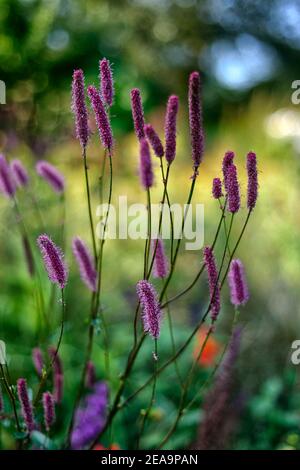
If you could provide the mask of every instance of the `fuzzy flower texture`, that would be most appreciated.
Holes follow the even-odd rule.
[[[248,286],[247,285],[244,268],[242,262],[238,259],[236,259],[231,262],[228,276],[228,280],[230,289],[231,299],[232,304],[236,306],[245,305],[249,298]]]
[[[105,104],[110,107],[113,103],[114,92],[112,71],[109,60],[105,58],[103,58],[99,63],[100,74],[101,92],[101,96]]]
[[[47,432],[49,432],[51,428],[55,421],[55,406],[53,397],[51,393],[49,392],[45,392],[42,398],[44,414],[44,421],[45,427]]]
[[[144,331],[149,333],[154,339],[158,338],[160,334],[161,312],[156,292],[153,286],[149,281],[145,280],[140,280],[137,284],[136,288],[139,300],[142,306],[143,314],[143,319]]]
[[[73,75],[72,88],[72,110],[75,116],[76,136],[80,143],[83,149],[87,146],[89,136],[88,119],[88,114],[85,102],[85,97],[84,76],[83,71],[80,69],[74,71]]]
[[[35,426],[34,423],[33,412],[32,405],[29,398],[27,387],[27,383],[25,379],[24,378],[20,378],[17,382],[17,390],[20,403],[21,403],[22,413],[27,430],[29,433],[33,431]]]
[[[154,176],[153,174],[151,158],[149,145],[147,140],[143,137],[140,141],[140,178],[142,186],[147,190],[148,189],[153,185]]]
[[[88,86],[88,95],[94,112],[95,118],[99,133],[100,139],[104,148],[108,150],[111,156],[113,145],[113,137],[110,122],[101,97],[97,89],[93,86]]]
[[[80,272],[81,277],[83,281],[89,289],[93,292],[95,292],[97,287],[97,273],[92,256],[85,243],[78,237],[73,239],[72,247],[74,255],[78,264]]]
[[[59,247],[55,245],[48,235],[44,234],[38,237],[37,242],[44,260],[44,264],[50,280],[54,283],[58,284],[61,289],[62,289],[66,286],[68,274],[66,265],[63,259],[63,254]]]
[[[65,183],[63,175],[52,165],[45,161],[39,161],[36,165],[36,170],[39,176],[41,176],[52,188],[55,192],[59,194],[63,193],[65,187]]]
[[[205,247],[203,253],[204,257],[204,261],[206,268],[208,279],[210,295],[211,311],[211,317],[214,322],[219,314],[220,308],[220,290],[218,280],[218,272],[214,255],[212,249],[209,247]]]
[[[154,239],[152,242],[152,248],[154,253],[155,251],[154,266],[154,277],[159,278],[164,278],[167,276],[168,272],[168,261],[165,254],[164,245],[162,240],[160,239]]]

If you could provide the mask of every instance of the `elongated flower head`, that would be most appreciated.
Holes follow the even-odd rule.
[[[160,239],[156,239],[152,240],[152,248],[154,253],[155,251],[154,266],[154,271],[153,273],[154,277],[159,278],[164,278],[167,276],[168,272],[168,262],[165,254],[163,241],[159,238]]]
[[[218,279],[218,272],[214,255],[211,247],[205,247],[203,253],[204,257],[204,261],[206,268],[208,279],[210,295],[211,317],[214,322],[219,314],[220,308],[220,289]]]
[[[227,151],[224,156],[223,159],[222,165],[223,179],[225,190],[227,193],[227,177],[228,169],[231,165],[235,156],[234,152],[230,151]]]
[[[58,284],[61,289],[62,289],[66,286],[68,274],[66,265],[63,258],[63,254],[59,247],[55,245],[48,235],[44,234],[38,237],[37,242],[43,257],[45,267],[49,278],[51,282]]]
[[[147,138],[156,156],[160,158],[164,156],[164,151],[162,143],[158,135],[151,124],[146,124],[144,127],[144,131]]]
[[[176,156],[176,130],[177,116],[179,104],[179,100],[177,96],[173,95],[169,97],[167,105],[165,121],[165,157],[168,163],[171,164]]]
[[[104,148],[108,150],[111,155],[113,146],[113,136],[109,118],[106,111],[100,95],[97,89],[93,86],[88,86],[88,94],[94,113],[101,141]]]
[[[10,167],[9,166],[4,156],[5,155],[0,155],[0,190],[5,196],[9,198],[13,198],[15,193],[16,189]]]
[[[109,60],[105,58],[103,58],[99,63],[100,74],[101,94],[103,100],[106,105],[110,107],[113,103],[114,92],[113,79],[112,71]]]
[[[88,361],[86,369],[85,384],[87,388],[91,388],[95,385],[96,379],[96,375],[95,366],[93,362],[92,361]]]
[[[29,182],[29,177],[26,169],[23,165],[21,161],[17,159],[13,159],[10,165],[10,166],[14,181],[18,187],[20,187],[27,186]]]
[[[108,398],[108,392],[107,385],[103,382],[96,382],[94,385],[90,393],[84,397],[82,404],[76,411],[75,416],[73,430],[71,436],[71,449],[76,450],[83,449],[92,443],[101,432],[104,426],[106,421]]]
[[[247,200],[247,206],[249,210],[253,210],[256,204],[257,199],[258,195],[258,182],[257,165],[257,161],[256,154],[253,152],[249,152],[247,155],[247,171],[248,177]]]
[[[32,405],[31,403],[28,395],[27,384],[26,380],[24,378],[20,378],[17,382],[17,388],[19,400],[21,404],[22,411],[22,415],[27,428],[27,430],[30,434],[34,429],[34,422]]]
[[[76,136],[80,143],[83,149],[87,146],[89,135],[88,118],[88,114],[85,101],[85,96],[84,75],[82,70],[78,69],[73,71],[72,92],[72,110],[74,114],[75,118]]]
[[[236,306],[245,305],[249,298],[248,286],[247,285],[244,268],[242,263],[239,259],[235,259],[231,261],[230,269],[228,275],[228,279],[230,290],[231,303]]]
[[[188,97],[189,105],[189,115],[190,133],[191,139],[192,155],[194,166],[196,172],[202,160],[204,151],[204,136],[202,118],[202,107],[200,93],[200,75],[197,71],[190,73],[189,82],[189,93]]]
[[[143,319],[144,331],[149,333],[153,338],[157,339],[160,334],[161,314],[161,310],[159,304],[157,294],[154,287],[148,280],[142,280],[138,282],[136,287],[139,300],[141,304],[143,313]]]
[[[131,99],[131,104],[134,127],[137,138],[140,140],[145,137],[144,128],[144,115],[142,102],[140,90],[137,88],[133,88],[130,93]]]
[[[63,176],[54,166],[47,162],[42,160],[36,163],[36,170],[39,176],[41,176],[52,188],[56,193],[60,194],[64,192],[65,186],[65,181]]]
[[[213,179],[212,190],[212,194],[215,199],[219,199],[223,196],[222,189],[222,183],[220,179],[221,178],[215,178]]]
[[[49,432],[51,428],[55,421],[55,405],[53,397],[51,393],[46,391],[43,395],[42,399],[44,415],[44,421],[45,427],[47,432]]]
[[[42,352],[40,348],[37,347],[32,350],[32,358],[35,369],[38,375],[41,376],[42,374],[44,363],[43,356]]]
[[[148,141],[144,138],[140,140],[140,177],[141,183],[145,189],[149,189],[153,184],[154,178],[151,159],[150,150],[148,142]]]
[[[75,257],[79,267],[81,277],[83,281],[86,285],[91,291],[95,292],[97,288],[97,272],[94,263],[93,259],[89,250],[86,245],[81,238],[75,237],[72,243],[73,253]]]
[[[240,192],[238,180],[237,175],[237,170],[235,165],[231,164],[228,168],[227,173],[227,186],[228,204],[228,208],[229,212],[234,213],[238,212],[238,211],[240,207]]]

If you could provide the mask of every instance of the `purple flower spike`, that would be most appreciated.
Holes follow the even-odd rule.
[[[220,289],[218,281],[218,272],[214,255],[212,249],[209,247],[205,247],[203,252],[204,256],[204,262],[206,266],[206,269],[208,277],[209,288],[210,294],[211,317],[214,322],[216,320],[220,310]]]
[[[212,190],[212,194],[215,199],[219,199],[223,196],[222,189],[222,183],[220,179],[221,178],[214,178],[213,181]]]
[[[228,275],[228,280],[230,289],[231,299],[231,303],[236,306],[245,305],[249,298],[249,294],[245,274],[244,268],[242,262],[238,259],[236,259],[231,261],[230,269]]]
[[[87,388],[91,388],[95,385],[96,379],[96,375],[95,366],[93,362],[92,361],[88,361],[86,371],[85,384]]]
[[[79,69],[74,71],[73,75],[72,88],[72,110],[75,116],[76,134],[77,139],[79,140],[83,149],[87,146],[89,135],[88,118],[88,114],[85,101],[85,97],[84,76],[83,71]]]
[[[46,431],[49,432],[51,428],[55,421],[55,406],[53,397],[51,393],[49,392],[44,392],[42,398],[44,414],[44,420]]]
[[[63,175],[52,165],[45,161],[39,161],[36,165],[36,170],[39,175],[40,176],[51,186],[53,190],[59,194],[60,194],[64,191],[65,187],[65,183]]]
[[[247,167],[248,179],[247,202],[247,206],[249,210],[253,210],[256,204],[257,199],[258,195],[258,184],[257,165],[257,161],[256,154],[253,152],[249,152],[247,156]]]
[[[56,246],[49,237],[49,236],[45,234],[39,236],[37,240],[38,245],[42,254],[44,260],[44,264],[49,277],[50,281],[59,285],[62,290],[66,286],[68,274],[66,265],[63,259],[63,254],[59,247]]]
[[[11,170],[4,156],[5,155],[0,155],[0,190],[5,196],[9,198],[13,198],[15,193],[16,189],[11,172]]]
[[[227,188],[227,177],[228,169],[231,165],[235,156],[234,152],[230,151],[227,151],[224,156],[222,164],[223,178],[224,187],[226,192],[228,191]]]
[[[153,251],[156,250],[155,252],[154,267],[154,274],[153,272],[154,277],[159,278],[164,278],[167,276],[168,272],[168,262],[165,254],[163,241],[160,239],[155,239],[152,241],[152,245]]]
[[[162,143],[159,137],[151,124],[148,124],[144,126],[144,130],[147,138],[156,156],[160,158],[164,156],[164,151]]]
[[[16,159],[12,161],[10,166],[13,177],[14,180],[17,186],[20,187],[27,186],[29,182],[29,179],[27,171],[23,165],[20,160]]]
[[[141,303],[143,311],[143,319],[144,331],[149,333],[154,339],[158,338],[160,334],[161,312],[158,300],[157,294],[152,284],[146,280],[142,280],[137,283],[136,288],[140,303]]]
[[[228,208],[229,212],[234,213],[238,212],[238,211],[240,207],[240,194],[239,185],[237,177],[237,171],[236,167],[233,163],[228,167],[227,174],[227,184],[228,204]]]
[[[35,369],[38,375],[41,377],[44,364],[43,356],[42,353],[41,349],[37,347],[32,350],[32,358]]]
[[[27,388],[27,383],[25,379],[24,378],[20,378],[17,382],[17,388],[19,400],[21,404],[22,410],[22,415],[24,419],[27,429],[27,430],[30,434],[34,429],[35,425],[34,424],[33,412],[32,405],[29,399]]]
[[[176,152],[176,126],[177,116],[179,104],[179,100],[177,96],[171,95],[168,100],[165,121],[165,157],[168,163],[171,164],[175,158]]]
[[[152,166],[150,151],[148,142],[144,137],[140,142],[140,175],[141,183],[146,190],[150,188],[153,184],[154,177],[153,173]]]
[[[94,263],[93,259],[90,252],[84,242],[78,237],[73,239],[72,247],[74,255],[78,264],[82,280],[91,291],[95,292],[97,288],[97,272]]]
[[[108,150],[111,156],[113,146],[113,138],[112,131],[109,119],[100,95],[97,89],[93,86],[88,86],[88,94],[94,112],[99,134],[103,147]]]
[[[135,132],[137,136],[138,140],[140,140],[145,137],[144,128],[144,116],[143,107],[142,103],[140,90],[136,88],[133,88],[130,93],[131,97],[131,104],[133,120],[134,124]]]
[[[101,91],[101,95],[104,102],[108,107],[112,106],[113,102],[114,93],[113,80],[112,72],[109,60],[105,58],[103,58],[99,63],[100,75]]]
[[[200,76],[198,72],[191,72],[189,79],[189,117],[190,131],[192,151],[192,156],[194,164],[194,168],[195,172],[196,172],[202,160],[204,151],[204,138],[202,118],[202,108],[200,94]]]

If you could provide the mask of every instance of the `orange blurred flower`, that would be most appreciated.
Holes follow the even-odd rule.
[[[210,335],[208,339],[200,357],[198,360],[198,364],[204,367],[209,367],[213,364],[221,349],[220,343]],[[199,330],[197,334],[197,338],[195,347],[193,353],[195,360],[198,356],[204,343],[207,334],[209,330],[206,326],[202,326]]]
[[[93,448],[93,450],[120,450],[120,446],[119,448],[118,444],[114,443],[112,445],[107,448],[106,448],[101,444],[96,444]]]

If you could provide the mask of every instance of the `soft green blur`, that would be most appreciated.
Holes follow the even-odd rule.
[[[73,69],[83,68],[87,84],[98,84],[98,60],[105,56],[113,63],[116,94],[111,116],[116,143],[113,159],[113,200],[116,204],[119,196],[128,195],[128,203],[146,202],[146,195],[140,186],[138,175],[138,145],[131,120],[129,90],[134,87],[141,87],[147,123],[151,122],[163,138],[165,104],[169,94],[178,94],[180,101],[177,155],[171,170],[169,189],[171,202],[185,203],[190,189],[192,169],[188,128],[187,85],[189,72],[200,68],[203,75],[204,122],[206,133],[206,149],[193,200],[205,204],[205,245],[212,242],[220,216],[219,204],[211,197],[212,178],[221,175],[221,162],[226,150],[235,150],[242,195],[242,208],[234,222],[231,247],[237,238],[247,214],[245,158],[249,150],[256,151],[259,164],[259,199],[237,253],[245,265],[251,299],[240,312],[239,322],[244,326],[234,396],[242,396],[244,404],[225,447],[243,449],[300,448],[300,419],[299,366],[293,365],[290,359],[292,342],[299,338],[300,324],[299,298],[300,222],[297,206],[299,198],[300,107],[291,102],[292,82],[299,78],[299,39],[275,35],[281,23],[267,23],[268,10],[253,2],[253,10],[241,8],[244,2],[231,2],[231,9],[222,9],[218,18],[211,2],[187,1],[69,1],[1,0],[0,19],[0,79],[6,82],[7,105],[0,105],[0,149],[9,159],[20,158],[29,170],[31,181],[28,190],[19,190],[17,196],[39,268],[38,280],[31,280],[27,272],[18,226],[11,202],[4,197],[0,199],[1,220],[0,243],[0,338],[6,342],[12,381],[23,375],[32,388],[36,388],[38,381],[31,362],[31,349],[39,345],[46,351],[49,344],[55,344],[60,318],[59,291],[51,305],[51,289],[34,240],[44,230],[61,246],[62,223],[66,232],[64,251],[70,270],[66,291],[67,313],[66,331],[61,351],[65,372],[65,395],[63,407],[57,409],[59,436],[67,424],[82,361],[82,352],[87,340],[90,294],[80,280],[71,250],[71,238],[78,234],[91,246],[80,144],[75,139],[70,103],[70,88]],[[103,313],[108,327],[111,356],[110,375],[114,392],[132,341],[132,325],[136,301],[135,285],[143,273],[143,242],[131,240],[109,240],[105,243],[102,292]],[[267,69],[272,58],[269,76],[237,81],[241,61],[223,69],[227,79],[222,81],[213,66],[216,54],[207,52],[220,41],[233,41],[243,35],[248,45],[254,37],[265,46],[261,67]],[[157,446],[173,422],[180,394],[174,383],[176,376],[172,365],[158,380],[157,398],[142,444],[146,449]],[[200,318],[208,302],[207,282],[204,275],[192,291],[171,306],[177,346],[182,343]],[[139,411],[147,406],[150,394],[148,389],[116,421],[111,440],[124,449],[134,446]],[[183,418],[167,448],[183,448],[194,442],[201,417],[202,394]],[[202,260],[202,252],[182,251],[168,293],[171,297],[188,285],[196,273]],[[94,212],[99,201],[99,178],[103,152],[91,113],[92,137],[87,151]],[[50,161],[65,175],[67,186],[64,202],[35,174],[34,167],[38,158]],[[148,338],[126,390],[126,397],[149,377],[153,370],[152,343]],[[220,344],[227,344],[234,314],[226,284],[222,296],[222,310],[214,335]],[[100,322],[93,355],[99,379],[107,378],[104,360],[103,326]],[[171,349],[167,318],[165,318],[159,348],[160,361],[169,356]],[[158,161],[154,158],[155,180],[152,202],[160,202],[163,189]],[[207,370],[200,368],[189,392],[191,400],[207,376]],[[179,363],[183,374],[192,360],[191,346]],[[38,200],[44,224],[42,228],[31,196]],[[4,428],[2,446],[12,448],[13,442]],[[220,262],[225,238],[222,231],[216,252]],[[104,201],[108,190],[108,168],[106,164]],[[39,296],[39,282],[42,287],[44,307]],[[237,19],[235,29],[230,22],[234,13]],[[154,285],[160,290],[162,284],[155,279]],[[228,85],[231,74],[236,86]],[[111,444],[106,436],[103,445]],[[245,60],[254,60],[250,53]]]

